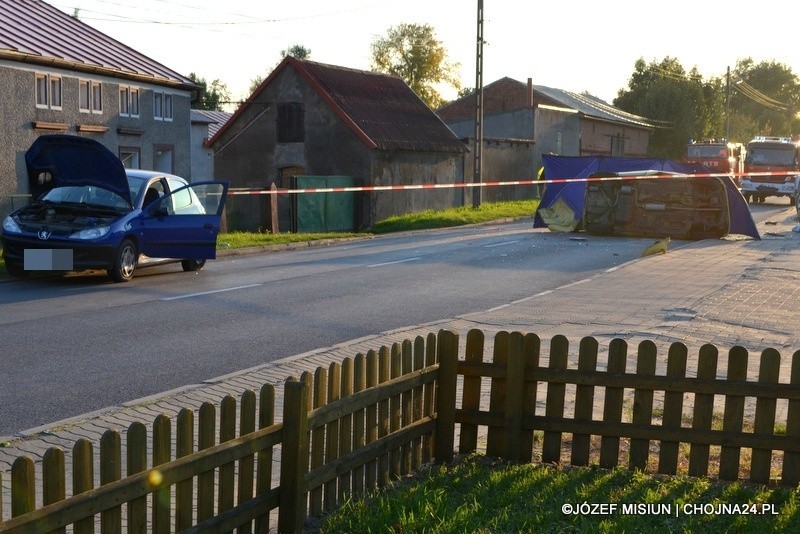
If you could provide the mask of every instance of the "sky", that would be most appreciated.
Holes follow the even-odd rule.
[[[659,62],[666,57],[676,58],[687,71],[696,66],[702,77],[723,76],[743,58],[782,63],[800,76],[800,59],[793,1],[760,1],[760,9],[733,9],[733,5],[699,0],[641,4],[641,0],[544,2],[517,0],[484,0],[483,85],[505,77],[580,93],[586,91],[610,103],[626,87],[638,59]],[[77,9],[80,20],[181,74],[193,73],[209,82],[221,80],[237,100],[247,98],[251,80],[268,75],[281,59],[281,52],[298,43],[310,51],[310,60],[369,71],[371,42],[386,35],[389,28],[403,23],[430,24],[446,50],[450,61],[458,64],[462,86],[475,87],[478,0],[281,0],[45,0],[70,15]],[[455,91],[442,91],[444,98],[455,99]]]

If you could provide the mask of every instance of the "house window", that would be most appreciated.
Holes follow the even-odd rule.
[[[277,134],[278,142],[282,143],[299,142],[304,142],[305,133],[304,130],[304,104],[300,102],[285,102],[278,104],[277,111]]]
[[[89,81],[83,80],[79,80],[79,108],[81,112],[90,112],[90,101],[91,103],[90,97],[91,85]]]
[[[171,121],[173,118],[173,100],[171,94],[156,92],[154,95],[154,118],[157,120]]]
[[[624,143],[624,136],[621,134],[616,134],[611,136],[611,156],[623,156],[625,148]]]
[[[102,83],[86,80],[79,80],[79,111],[85,113],[103,114]]]
[[[62,109],[62,82],[60,77],[50,76],[49,84],[50,90],[50,105],[51,109]]]
[[[130,88],[122,86],[119,89],[119,112],[121,116],[130,116]]]
[[[92,82],[92,113],[102,114],[103,110],[102,99],[102,85],[98,82]]]
[[[60,77],[46,74],[36,74],[35,81],[36,107],[45,109],[49,108],[58,110],[62,109],[62,82]]]
[[[130,88],[130,115],[133,117],[139,117],[139,88]]]
[[[119,91],[120,96],[119,99],[119,111],[121,116],[132,117],[139,117],[139,89],[137,88],[125,86],[120,86]]]
[[[135,169],[140,169],[140,149],[135,147],[120,147],[119,152],[119,158],[123,164],[124,168]]]

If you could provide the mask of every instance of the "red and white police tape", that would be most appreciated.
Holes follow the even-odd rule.
[[[542,180],[532,179],[506,181],[472,182],[445,184],[424,184],[363,186],[287,189],[268,189],[230,188],[227,195],[261,195],[352,192],[417,190],[488,187],[524,185],[541,185],[582,182],[623,181],[630,180],[675,179],[733,177],[733,175],[726,173],[693,174],[673,173],[662,174],[576,178],[563,179],[559,178]],[[753,172],[741,175],[742,177],[749,176],[782,176],[797,175],[797,171],[782,171],[778,172]]]

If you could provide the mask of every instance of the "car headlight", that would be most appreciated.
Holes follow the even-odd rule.
[[[110,226],[100,226],[88,229],[87,229],[71,234],[69,238],[76,239],[80,239],[84,240],[97,239],[107,234],[110,230]]]
[[[10,233],[21,233],[22,231],[20,227],[17,223],[11,216],[6,216],[3,222],[3,229]]]

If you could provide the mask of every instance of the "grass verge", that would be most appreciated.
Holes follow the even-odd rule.
[[[722,483],[705,478],[651,475],[625,469],[573,468],[528,464],[511,464],[474,454],[449,466],[433,466],[412,477],[389,486],[362,500],[351,500],[321,519],[315,528],[324,533],[365,532],[648,532],[800,532],[800,489],[748,485],[740,482]],[[568,504],[574,509],[584,503],[591,505],[617,505],[614,509],[586,508],[580,513],[565,513],[561,508]]]

